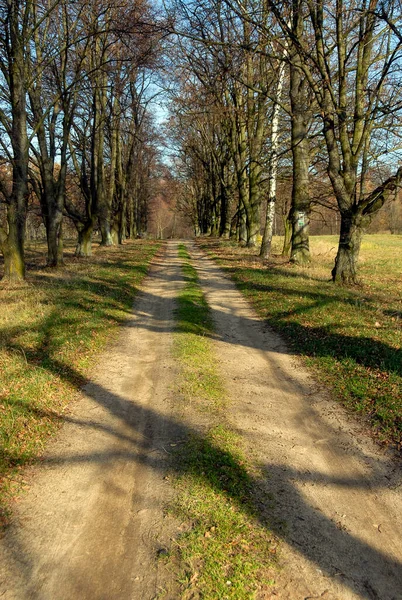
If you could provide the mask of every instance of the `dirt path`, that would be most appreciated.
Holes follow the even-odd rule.
[[[274,597],[294,599],[314,598],[339,599],[364,598],[382,600],[402,600],[402,493],[400,468],[364,436],[339,407],[325,397],[294,357],[290,356],[283,342],[261,322],[234,286],[210,260],[193,248],[193,256],[206,297],[212,309],[217,336],[217,354],[221,359],[221,369],[233,402],[229,418],[232,424],[247,440],[250,450],[265,468],[268,477],[259,484],[262,498],[274,497],[273,530],[286,541],[282,555],[284,570],[279,576]]]
[[[104,355],[74,412],[65,424],[57,442],[49,448],[42,468],[37,468],[30,491],[19,503],[15,523],[0,542],[0,599],[75,600],[150,599],[155,597],[159,588],[159,575],[156,557],[169,535],[165,528],[162,510],[170,491],[164,479],[168,444],[182,432],[171,416],[170,389],[175,374],[170,353],[174,303],[182,278],[175,245],[170,245],[165,256],[154,263],[152,272],[136,302],[133,316],[122,329],[118,342]]]
[[[15,522],[0,542],[0,598],[10,600],[152,600],[166,584],[166,573],[156,558],[177,532],[173,523],[163,517],[163,505],[173,492],[165,478],[169,444],[187,435],[186,426],[178,420],[171,400],[175,369],[170,353],[174,320],[174,300],[183,282],[175,242],[170,242],[165,256],[158,259],[135,305],[133,316],[122,329],[119,340],[103,357],[74,412],[67,420],[56,443],[51,444],[42,466],[34,469],[31,488],[18,504]],[[392,463],[345,419],[341,410],[326,399],[278,338],[265,328],[232,285],[216,267],[193,247],[194,260],[215,319],[217,354],[232,402],[229,420],[245,438],[253,454],[266,468],[266,478],[259,482],[262,515],[270,515],[276,535],[284,537],[283,566],[271,597],[295,600],[322,597],[328,599],[366,598],[383,600],[402,599],[402,498],[399,476]]]

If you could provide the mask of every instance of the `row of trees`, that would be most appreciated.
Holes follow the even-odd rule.
[[[26,218],[29,201],[39,202],[47,237],[49,266],[58,266],[63,260],[62,237],[63,218],[67,216],[74,222],[78,235],[77,255],[90,255],[92,234],[95,227],[99,227],[104,245],[120,242],[127,236],[135,236],[146,228],[148,192],[151,166],[155,161],[155,136],[149,110],[151,80],[159,61],[162,31],[147,0],[0,0],[0,138],[1,152],[0,189],[0,249],[4,257],[5,278],[21,280],[25,276],[24,244]]]
[[[335,281],[354,283],[362,234],[376,213],[395,193],[402,181],[399,151],[402,132],[402,14],[400,0],[283,0],[171,0],[169,7],[175,23],[175,35],[172,45],[172,69],[175,73],[170,127],[177,147],[178,164],[186,191],[182,204],[192,217],[197,231],[225,236],[235,235],[240,242],[253,246],[258,243],[262,217],[265,212],[261,256],[268,257],[272,237],[278,176],[292,182],[290,210],[286,216],[292,261],[302,263],[309,260],[309,217],[313,201],[327,203],[335,199],[340,222],[340,242],[332,276]]]
[[[155,9],[145,0],[0,0],[0,153],[0,244],[7,279],[24,278],[24,239],[27,208],[30,200],[39,203],[47,237],[49,266],[62,263],[62,223],[66,215],[74,222],[78,235],[77,255],[90,254],[92,231],[99,226],[103,245],[118,243],[146,228],[151,165],[155,163],[155,136],[148,108],[152,77],[160,66],[162,40],[169,33],[168,70],[173,97],[168,132],[180,156],[175,165],[181,182],[176,191],[181,209],[192,218],[196,232],[235,237],[250,247],[261,243],[261,257],[269,256],[274,223],[278,181],[291,181],[291,200],[283,215],[292,261],[303,263],[309,260],[309,217],[313,202],[331,206],[335,200],[340,222],[340,242],[333,274],[334,281],[355,282],[361,235],[380,208],[395,192],[402,181],[402,168],[398,168],[402,110],[402,41],[400,0],[283,0],[166,0],[167,16],[156,19]]]

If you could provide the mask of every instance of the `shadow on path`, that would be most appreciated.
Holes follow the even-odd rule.
[[[319,510],[309,505],[299,490],[299,485],[307,481],[338,485],[354,490],[372,489],[371,478],[336,477],[331,477],[313,471],[301,472],[282,465],[272,465],[268,463],[264,466],[268,477],[264,482],[254,481],[256,487],[265,486],[266,491],[270,491],[270,482],[276,481],[275,489],[280,488],[282,493],[277,499],[277,511],[281,513],[281,503],[292,504],[299,514],[299,522],[290,524],[288,532],[284,531],[282,522],[273,516],[260,501],[256,501],[253,511],[264,525],[269,519],[269,527],[280,537],[284,537],[297,551],[301,552],[329,577],[335,577],[363,598],[387,600],[397,599],[402,588],[402,563],[371,547],[346,531],[340,529]],[[229,495],[236,504],[248,511],[246,500],[236,495],[238,483],[247,476],[243,466],[232,456],[213,446],[198,432],[183,423],[156,413],[152,410],[138,405],[124,397],[113,394],[94,383],[86,385],[86,394],[124,424],[124,435],[116,428],[104,425],[96,420],[77,420],[70,416],[65,419],[81,426],[85,437],[92,430],[101,430],[118,440],[124,440],[125,449],[111,449],[90,454],[77,453],[69,457],[46,456],[42,462],[50,467],[60,464],[92,463],[99,464],[106,470],[117,461],[145,464],[161,473],[166,473],[167,463],[162,451],[169,442],[183,442],[191,435],[215,462],[218,474],[220,465],[230,465],[229,478],[227,468],[221,478],[217,476],[206,480],[206,484],[218,492]],[[3,541],[11,559],[19,568],[28,583],[35,560],[19,541],[17,528],[12,527],[10,536],[6,535]],[[205,478],[201,456],[199,470],[195,473],[198,478]]]
[[[256,494],[252,513],[265,526],[269,521],[269,528],[279,537],[284,537],[293,548],[317,566],[326,576],[336,578],[342,585],[361,597],[373,600],[396,600],[401,597],[402,583],[402,562],[371,546],[351,533],[340,528],[318,508],[311,506],[301,490],[305,483],[341,486],[353,491],[379,490],[387,489],[389,482],[381,476],[381,467],[364,477],[341,475],[330,476],[313,469],[301,471],[286,464],[273,464],[269,460],[264,466],[266,478],[253,481],[254,486],[268,494],[275,490],[280,490],[275,499],[276,507],[271,511],[260,494]],[[50,468],[86,463],[97,465],[106,473],[115,463],[145,465],[164,476],[168,467],[175,470],[185,468],[185,461],[178,467],[171,464],[166,449],[168,444],[186,441],[190,436],[199,441],[199,446],[212,457],[217,467],[217,474],[213,477],[203,470],[201,460],[196,476],[217,492],[228,495],[244,511],[250,510],[245,499],[236,491],[243,486],[238,485],[247,475],[243,466],[231,455],[214,446],[203,434],[179,419],[163,415],[122,395],[111,392],[92,380],[85,385],[85,393],[99,409],[112,417],[106,424],[96,411],[85,420],[67,416],[62,419],[80,427],[83,439],[97,431],[107,434],[112,442],[107,449],[89,453],[84,451],[61,456],[48,455],[40,462]],[[40,556],[33,556],[30,548],[25,547],[17,526],[12,526],[1,541],[11,562],[18,568],[27,585],[32,584],[33,573]],[[27,353],[27,361],[33,364],[40,358],[46,369],[68,381],[79,389],[83,383],[83,377],[70,366],[56,359],[52,335],[52,325],[49,321],[49,330],[37,355]],[[146,292],[141,292],[141,307],[149,306],[149,313],[143,309],[128,325],[147,329],[149,314],[157,319],[153,305],[160,308],[162,300]],[[251,321],[241,316],[226,314],[222,309],[219,319],[230,329],[234,319],[239,320],[244,328],[261,326],[260,321]],[[280,516],[286,513],[286,507],[291,505],[298,518],[284,527]],[[161,318],[161,325],[151,326],[152,330],[162,334],[169,331],[170,327]],[[13,332],[5,333],[6,346],[13,348]],[[229,484],[227,468],[223,476],[219,476],[219,467],[230,464]],[[263,344],[257,349],[284,352],[282,347],[268,348]],[[226,342],[238,344],[238,338],[225,338]],[[41,600],[40,592],[29,597]],[[339,436],[339,432],[333,431],[334,436]],[[105,548],[110,553],[114,548]]]

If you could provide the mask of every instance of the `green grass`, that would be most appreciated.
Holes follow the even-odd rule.
[[[402,236],[368,236],[364,239],[361,252],[359,274],[364,285],[351,288],[336,286],[329,280],[337,245],[336,237],[324,236],[311,238],[313,261],[308,267],[298,267],[287,263],[275,256],[268,265],[263,265],[253,252],[222,242],[203,242],[204,247],[218,257],[222,266],[233,278],[242,292],[249,298],[260,315],[278,332],[284,336],[293,351],[299,354],[316,373],[318,381],[325,382],[345,406],[368,419],[376,436],[381,440],[402,447]],[[274,252],[280,249],[280,240],[275,240]]]
[[[177,332],[175,336],[175,353],[180,366],[178,388],[183,406],[190,407],[194,413],[202,415],[202,431],[191,433],[187,441],[176,450],[174,457],[177,497],[169,509],[186,527],[186,532],[178,540],[171,553],[170,560],[183,566],[179,577],[182,589],[182,598],[225,599],[248,600],[256,597],[270,587],[276,542],[255,508],[253,500],[253,485],[258,472],[245,455],[239,436],[230,429],[225,418],[225,411],[229,408],[222,383],[216,369],[216,360],[211,339],[213,328],[209,309],[198,283],[196,272],[190,263],[187,251],[181,245],[180,250],[186,283],[179,297],[177,313]]]
[[[182,268],[185,280],[185,285],[179,297],[177,315],[177,333],[175,343],[175,353],[182,365],[181,378],[182,394],[199,410],[210,410],[211,405],[221,406],[225,404],[225,397],[223,387],[216,368],[216,362],[212,358],[212,344],[210,338],[213,333],[213,324],[208,306],[198,283],[196,271],[189,261],[189,256],[184,246],[180,245],[179,250],[179,256],[183,261]],[[210,357],[209,361],[205,357]]]
[[[135,242],[118,249],[99,249],[93,259],[79,260],[69,259],[65,267],[55,270],[36,268],[29,271],[27,285],[12,287],[4,285],[0,289],[0,469],[0,521],[6,522],[8,501],[21,483],[20,468],[36,459],[44,449],[47,439],[55,432],[77,391],[85,382],[88,369],[117,330],[117,325],[128,318],[137,287],[147,272],[148,264],[158,248],[156,243]]]

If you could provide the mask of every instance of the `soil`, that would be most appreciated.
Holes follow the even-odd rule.
[[[185,436],[189,428],[174,408],[175,365],[171,353],[175,300],[183,281],[175,242],[168,242],[165,254],[154,261],[151,272],[135,304],[132,316],[122,328],[118,341],[104,354],[58,436],[39,464],[28,471],[29,489],[16,504],[13,521],[0,541],[0,598],[10,600],[106,600],[115,599],[150,600],[157,597],[180,598],[180,592],[175,588],[174,575],[161,558],[182,527],[164,514],[164,507],[173,494],[167,474],[170,446]],[[265,475],[257,483],[261,519],[270,521],[272,530],[282,541],[275,584],[265,597],[300,600],[311,598],[396,600],[402,598],[402,493],[400,464],[383,449],[374,444],[359,425],[330,398],[286,346],[256,315],[231,282],[195,246],[189,245],[215,324],[215,345],[221,373],[231,400],[228,420],[244,439],[251,455],[263,466]]]

